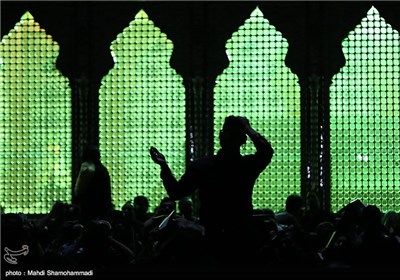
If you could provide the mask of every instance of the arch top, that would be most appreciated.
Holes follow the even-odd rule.
[[[28,11],[27,11],[22,15],[21,20],[34,20],[34,18],[32,14]]]
[[[135,15],[135,20],[145,19],[149,19],[149,18],[146,12],[142,9]]]
[[[259,6],[256,6],[256,7],[253,11],[250,16],[252,17],[255,16],[264,16],[264,15],[260,9]]]

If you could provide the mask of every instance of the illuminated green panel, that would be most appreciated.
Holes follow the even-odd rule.
[[[144,11],[140,11],[132,22],[123,31],[112,44],[111,49],[114,60],[115,66],[103,80],[100,92],[100,125],[100,148],[102,155],[102,160],[109,170],[112,182],[113,203],[119,208],[129,199],[133,199],[136,195],[144,195],[149,198],[151,207],[157,206],[161,199],[167,195],[159,176],[160,172],[159,166],[153,163],[149,155],[149,146],[154,146],[164,153],[173,172],[178,177],[183,174],[185,167],[185,91],[182,78],[171,68],[169,63],[173,48],[173,44],[148,17]]]
[[[1,69],[0,82],[0,202],[5,212],[48,213],[55,200],[70,201],[71,191],[71,92],[68,81],[55,67],[56,59],[59,52],[59,46],[35,21],[30,13],[26,12],[12,30],[2,38],[0,49],[0,65]]]
[[[226,44],[227,53],[230,63],[227,69],[218,77],[215,89],[214,112],[215,123],[214,125],[215,149],[219,149],[218,135],[225,117],[229,115],[242,115],[247,117],[254,128],[262,134],[272,143],[275,153],[271,163],[259,177],[253,193],[253,205],[255,209],[270,208],[276,211],[284,208],[286,197],[292,193],[300,193],[300,89],[296,76],[285,66],[284,61],[288,48],[288,43],[276,29],[263,16],[262,12],[257,8]],[[242,152],[246,154],[255,152],[253,145],[249,139]]]
[[[400,112],[399,108],[400,100],[399,86],[400,82],[399,59],[400,49],[399,33],[395,30],[381,18],[377,10],[372,6],[367,15],[343,42],[343,49],[346,59],[346,65],[334,78],[330,91],[331,151],[332,209],[336,211],[353,200],[358,198],[367,204],[375,204],[383,211],[393,210],[400,211],[400,148]]]

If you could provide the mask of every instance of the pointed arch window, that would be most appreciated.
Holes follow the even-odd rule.
[[[272,162],[257,180],[253,193],[253,205],[255,209],[271,208],[276,211],[284,208],[286,197],[292,193],[300,193],[300,88],[297,77],[285,65],[284,61],[288,48],[288,42],[276,28],[265,19],[260,9],[256,8],[245,22],[226,44],[226,51],[230,64],[217,79],[214,96],[214,146],[215,150],[219,149],[218,133],[222,126],[225,117],[229,115],[242,115],[247,117],[254,128],[266,137],[271,143],[275,151]],[[248,142],[243,149],[243,154],[255,152],[253,145]]]
[[[114,203],[119,209],[127,200],[139,195],[144,195],[149,198],[151,207],[157,206],[160,200],[167,195],[159,176],[160,172],[159,167],[151,161],[149,154],[149,146],[154,146],[164,153],[172,170],[177,177],[183,174],[185,166],[185,91],[182,79],[171,66],[169,62],[173,51],[173,43],[149,18],[145,12],[141,9],[134,19],[112,43],[111,50],[115,65],[113,69],[103,78],[99,98],[99,114],[100,147],[103,161],[109,170],[112,182],[112,192]]]
[[[31,214],[48,213],[55,201],[60,200],[68,203],[71,199],[71,93],[68,80],[56,68],[56,60],[59,53],[59,46],[34,19],[30,13],[26,12],[12,30],[2,38],[0,47],[0,182],[1,204],[5,212],[20,212]]]
[[[383,211],[400,211],[400,152],[400,90],[400,47],[399,32],[395,30],[380,15],[376,8],[372,7],[367,14],[343,42],[342,46],[346,60],[346,64],[334,78],[330,90],[331,162],[331,186],[332,210],[336,211],[353,200],[360,199],[367,204],[373,204],[377,206]]]

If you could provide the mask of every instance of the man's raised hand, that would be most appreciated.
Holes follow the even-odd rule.
[[[150,154],[153,161],[158,164],[161,165],[166,163],[165,156],[161,153],[154,147],[151,147],[150,150]]]

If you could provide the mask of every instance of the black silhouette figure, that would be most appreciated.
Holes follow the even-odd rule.
[[[199,160],[190,165],[183,176],[178,180],[173,176],[164,156],[155,148],[151,146],[150,153],[153,161],[161,166],[161,178],[169,196],[173,199],[178,200],[191,194],[198,188],[200,204],[199,214],[200,222],[205,228],[206,237],[214,247],[220,246],[225,253],[229,254],[226,250],[230,248],[236,252],[242,248],[249,248],[248,244],[242,244],[241,240],[246,239],[250,227],[253,208],[252,203],[252,193],[255,182],[259,175],[267,166],[270,162],[274,152],[269,142],[260,134],[252,128],[246,117],[228,116],[219,135],[221,148],[216,155]],[[256,153],[249,155],[241,156],[240,147],[246,142],[247,134],[256,148]]]
[[[189,197],[185,197],[181,199],[180,198],[178,205],[179,212],[181,216],[190,221],[196,221],[196,217],[193,214],[193,202],[191,198]]]
[[[134,199],[133,205],[135,213],[136,219],[141,222],[143,223],[152,216],[151,215],[148,211],[149,211],[149,202],[147,197],[143,196],[136,196]]]
[[[91,145],[85,149],[83,156],[83,160],[75,187],[74,191],[78,201],[81,211],[81,216],[83,220],[90,220],[98,218],[106,218],[112,208],[111,185],[109,173],[106,167],[100,162],[100,152],[97,146]]]

